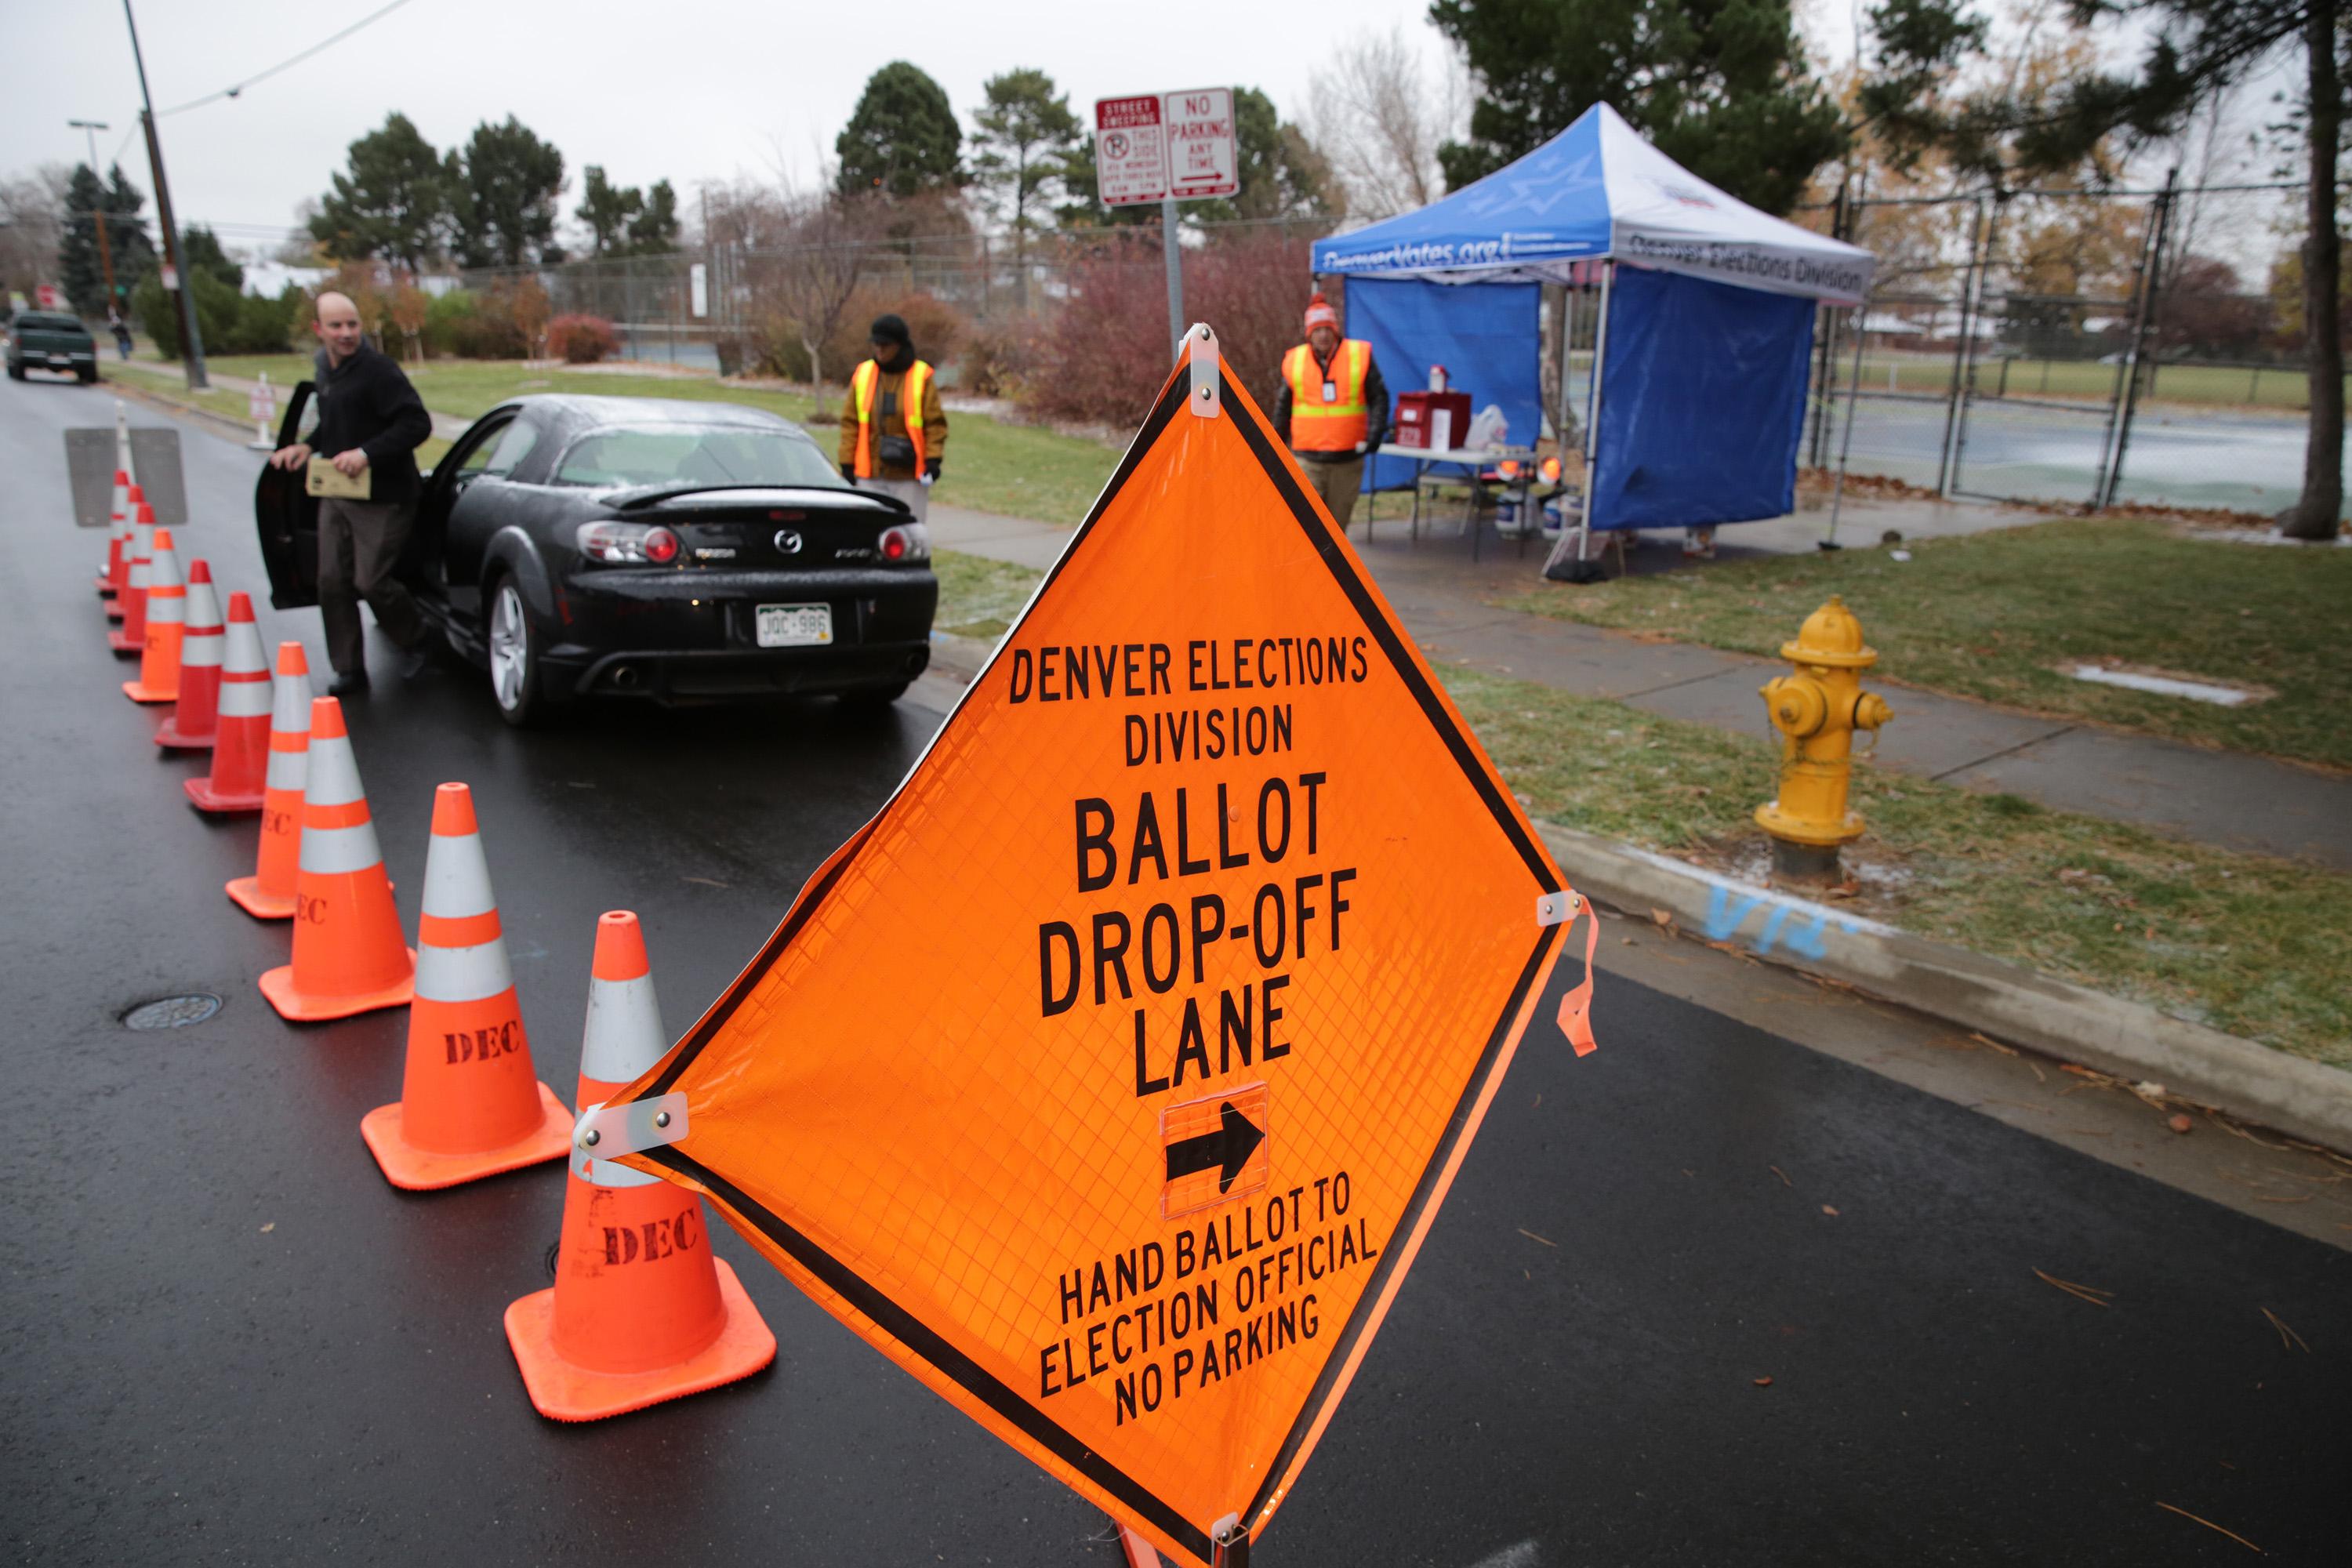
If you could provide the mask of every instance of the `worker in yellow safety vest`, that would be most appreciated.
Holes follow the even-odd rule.
[[[1305,311],[1306,340],[1285,355],[1274,417],[1276,432],[1288,444],[1301,468],[1341,530],[1347,529],[1361,485],[1366,455],[1382,444],[1389,424],[1389,397],[1368,342],[1341,338],[1338,313],[1318,291]]]
[[[932,366],[916,356],[907,323],[895,313],[876,318],[869,331],[872,357],[856,367],[842,411],[838,461],[842,477],[859,488],[891,495],[906,503],[919,521],[926,519],[929,488],[940,476],[948,427]]]

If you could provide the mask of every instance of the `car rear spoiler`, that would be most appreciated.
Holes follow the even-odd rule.
[[[893,498],[870,491],[842,491],[815,487],[741,484],[738,483],[701,483],[656,487],[612,501],[614,510],[625,512],[659,506],[667,502],[691,496],[730,491],[793,495],[795,504],[811,504],[805,498],[824,498],[823,504],[836,497],[851,498],[889,509],[907,510]]]

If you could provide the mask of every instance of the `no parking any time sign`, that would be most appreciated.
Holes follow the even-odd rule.
[[[1397,1293],[1547,986],[1580,904],[1370,577],[1198,327],[1141,431],[1045,584],[888,805],[817,871],[751,965],[655,1070],[611,1102],[649,1125],[651,1099],[681,1095],[677,1140],[625,1155],[627,1163],[702,1192],[793,1281],[914,1376],[1181,1563],[1207,1564],[1218,1532],[1261,1531],[1301,1471]],[[1579,1050],[1589,1049],[1590,936],[1587,975],[1559,1014]]]

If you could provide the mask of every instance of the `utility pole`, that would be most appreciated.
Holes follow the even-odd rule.
[[[104,174],[96,163],[95,132],[111,128],[107,122],[68,120],[69,127],[85,129],[89,149],[89,166],[99,184],[99,203],[92,214],[97,237],[109,310],[113,312],[120,303],[110,258],[110,226],[111,215],[107,205],[109,192]]]
[[[179,285],[173,291],[179,318],[187,387],[194,392],[209,389],[197,317],[193,298],[193,281],[184,264],[167,184],[158,134],[131,0],[122,0],[142,95],[142,121],[156,189],[159,215],[170,278]]]

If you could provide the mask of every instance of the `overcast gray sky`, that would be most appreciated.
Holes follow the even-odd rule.
[[[987,77],[1021,66],[1047,70],[1087,117],[1097,96],[1222,84],[1261,86],[1289,118],[1303,110],[1307,79],[1336,21],[1345,30],[1402,24],[1440,48],[1423,0],[1191,0],[1154,5],[1000,0],[839,0],[790,5],[758,0],[409,0],[407,5],[314,59],[227,100],[161,119],[168,172],[181,221],[215,223],[235,248],[268,241],[294,224],[295,203],[325,189],[349,142],[401,110],[438,149],[461,142],[477,122],[512,114],[562,150],[570,179],[564,215],[578,204],[581,168],[597,163],[624,185],[671,178],[687,203],[697,182],[769,172],[780,156],[807,177],[845,121],[866,77],[891,58],[908,58],[940,79],[966,126]],[[152,197],[144,152],[135,137],[138,85],[120,0],[0,0],[0,34],[10,40],[7,91],[0,94],[0,174],[87,156],[73,117],[111,121],[98,148],[102,163],[121,146],[125,173]],[[164,110],[249,77],[367,15],[384,0],[135,0],[154,102]]]

